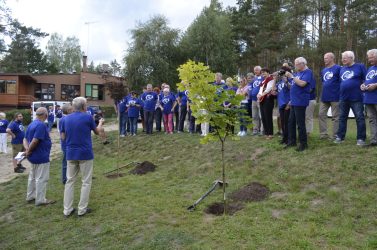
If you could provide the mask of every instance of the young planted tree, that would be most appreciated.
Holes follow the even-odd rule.
[[[178,69],[181,83],[177,84],[180,91],[188,90],[188,95],[191,102],[190,107],[193,115],[198,123],[208,123],[212,126],[213,131],[203,138],[201,139],[201,143],[207,143],[211,141],[219,141],[221,145],[221,155],[222,173],[223,191],[224,215],[226,212],[226,183],[225,160],[224,156],[225,150],[225,143],[228,138],[238,139],[239,137],[234,136],[232,133],[232,128],[240,123],[240,115],[242,115],[243,111],[237,108],[244,97],[236,94],[234,90],[228,90],[222,87],[211,84],[214,79],[214,73],[210,71],[208,66],[204,65],[204,63],[198,63],[190,60],[185,64],[181,65]],[[223,105],[231,103],[230,108],[227,108]]]

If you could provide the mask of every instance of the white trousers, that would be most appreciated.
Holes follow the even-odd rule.
[[[81,215],[85,213],[88,206],[91,187],[92,182],[93,164],[93,160],[69,160],[67,166],[67,181],[65,185],[64,194],[64,209],[63,213],[68,216],[72,212],[73,208],[74,192],[74,185],[78,175],[80,170],[82,174],[82,183],[81,190],[80,199],[78,207],[78,215]]]
[[[7,152],[7,133],[0,133],[0,152],[8,153]]]
[[[35,204],[38,205],[46,202],[46,193],[47,185],[49,178],[49,176],[50,162],[46,163],[40,164],[31,164],[31,168],[29,173],[26,200],[29,201],[35,199]]]

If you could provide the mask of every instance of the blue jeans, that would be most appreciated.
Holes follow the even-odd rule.
[[[300,145],[307,146],[307,136],[305,122],[305,116],[306,106],[291,106],[290,111],[288,125],[288,144],[292,145],[296,144],[296,125],[297,125],[299,136]]]
[[[364,113],[364,106],[362,102],[358,101],[340,101],[339,104],[340,115],[339,118],[339,128],[336,136],[342,140],[344,140],[346,134],[347,128],[347,123],[349,112],[351,108],[356,118],[357,130],[357,140],[364,140],[365,142],[366,136],[366,129]]]
[[[65,150],[61,151],[63,152],[62,167],[62,183],[65,184],[67,180],[67,174],[66,176],[67,168],[66,152]]]
[[[130,132],[131,134],[135,134],[136,136],[137,132],[137,119],[139,118],[135,117],[129,117],[130,127]]]
[[[146,133],[148,134],[152,134],[153,130],[154,111],[150,111],[144,110],[144,120],[146,127]]]
[[[48,131],[51,132],[54,122],[52,121],[48,121]]]
[[[126,112],[122,112],[124,113],[120,113],[119,120],[119,131],[120,135],[125,135],[126,133],[126,125],[128,121],[128,113]]]
[[[162,117],[162,113],[161,108],[157,108],[155,111],[155,119],[156,127],[156,131],[160,131],[159,132],[161,131]]]

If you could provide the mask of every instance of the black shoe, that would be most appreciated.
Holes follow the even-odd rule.
[[[14,170],[15,173],[23,173],[24,171],[24,169],[19,168],[21,167],[16,167]]]
[[[20,163],[16,165],[18,166],[17,167],[23,170],[27,169],[24,167],[22,167],[24,166]]]
[[[92,211],[92,209],[88,208],[87,207],[85,212],[86,213],[84,213],[80,215],[78,215],[78,217],[82,217],[86,215],[87,214],[91,213]]]
[[[289,143],[285,142],[287,141],[281,140],[279,143],[283,145],[283,144],[287,145]]]
[[[295,147],[297,145],[293,143],[287,143],[284,147],[284,149],[287,149],[291,147]]]
[[[103,141],[103,145],[106,145],[110,143],[109,141],[105,141],[104,143]]]
[[[74,207],[71,212],[67,215],[64,215],[65,218],[68,218],[75,213],[76,209]]]
[[[307,149],[308,147],[308,145],[306,144],[300,144],[296,149],[297,152],[301,152]]]
[[[32,200],[27,200],[27,203],[30,204],[35,203],[35,199],[30,199]]]

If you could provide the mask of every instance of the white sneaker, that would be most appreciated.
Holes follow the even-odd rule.
[[[242,132],[241,130],[240,132],[238,132],[237,136],[241,136]]]
[[[120,134],[120,137],[124,137],[126,136],[122,134],[121,136]]]
[[[336,138],[333,142],[337,144],[343,143],[345,141],[341,139],[342,138],[337,137]]]
[[[357,144],[355,145],[360,146],[365,146],[366,144],[364,140],[359,139],[358,141],[357,139]]]

